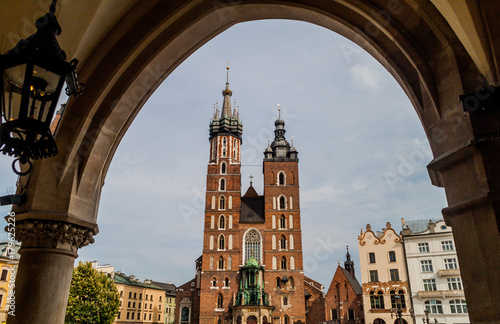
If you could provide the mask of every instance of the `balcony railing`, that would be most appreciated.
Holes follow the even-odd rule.
[[[460,270],[458,269],[440,269],[439,271],[438,269],[438,274],[440,277],[451,276],[460,276]]]
[[[418,291],[418,297],[422,298],[437,297],[461,297],[465,296],[463,290],[435,290],[431,291]]]

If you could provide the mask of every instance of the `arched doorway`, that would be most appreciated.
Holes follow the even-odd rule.
[[[248,317],[247,320],[247,324],[257,324],[257,318],[254,316],[252,315]]]
[[[386,322],[382,319],[378,318],[374,320],[373,323],[374,324],[386,324]]]
[[[401,319],[401,323],[399,319],[396,319],[394,322],[394,324],[408,324],[406,320],[405,319]]]
[[[499,159],[494,140],[492,149],[478,144],[490,141],[488,132],[496,127],[498,115],[475,116],[460,123],[462,113],[457,103],[457,95],[474,90],[479,72],[478,66],[464,48],[454,31],[430,1],[415,7],[414,1],[400,1],[398,6],[380,5],[360,0],[355,3],[319,1],[275,2],[268,4],[251,1],[230,1],[222,3],[210,1],[156,1],[138,4],[120,20],[127,28],[116,28],[103,36],[103,46],[80,48],[89,53],[78,72],[86,83],[86,94],[69,105],[57,135],[58,146],[67,149],[54,158],[37,162],[30,179],[22,179],[19,188],[23,187],[28,197],[27,204],[13,207],[18,216],[19,240],[23,241],[24,255],[20,265],[16,283],[19,312],[32,315],[33,321],[39,316],[30,311],[33,303],[31,289],[36,286],[45,291],[59,291],[56,296],[64,296],[69,288],[70,269],[77,250],[93,241],[92,236],[97,233],[96,219],[100,193],[108,166],[122,136],[149,95],[158,85],[183,59],[221,31],[238,22],[268,18],[297,19],[321,25],[348,37],[371,53],[393,74],[410,98],[428,135],[436,159],[428,166],[433,184],[446,187],[450,207],[443,211],[447,221],[458,231],[457,245],[465,286],[473,286],[478,269],[485,271],[484,280],[472,291],[466,291],[472,318],[498,318],[499,307],[490,307],[499,303],[500,286],[492,271],[500,266],[499,257],[487,248],[499,244],[497,184],[499,175],[495,168]],[[36,220],[63,229],[63,234],[52,242],[34,242],[29,239]],[[65,300],[48,302],[38,307],[55,317],[46,321],[57,323],[62,321],[63,315],[60,309]],[[36,264],[41,271],[55,267],[60,278],[57,284],[42,275],[35,278],[29,264]],[[51,261],[37,258],[42,248],[52,255]],[[478,239],[464,240],[471,229],[477,234]],[[64,230],[69,227],[74,235],[68,242]],[[144,32],[124,34],[124,30],[140,30]],[[59,245],[61,251],[48,250]],[[36,247],[37,251],[29,251],[29,247]],[[484,251],[479,256],[472,251]]]

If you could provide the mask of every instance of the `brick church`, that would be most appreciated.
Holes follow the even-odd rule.
[[[210,123],[210,151],[207,175],[204,224],[203,255],[196,260],[196,277],[178,288],[176,301],[175,324],[299,324],[307,322],[313,324],[336,319],[330,315],[341,295],[336,291],[331,303],[327,303],[322,285],[310,278],[304,276],[303,265],[298,168],[298,151],[285,139],[285,122],[280,116],[275,122],[274,141],[264,150],[263,166],[264,186],[263,195],[259,196],[251,182],[245,193],[241,193],[241,162],[242,128],[238,110],[231,108],[231,92],[228,81],[222,93],[224,98],[221,112],[217,108]],[[344,323],[351,323],[346,315]]]
[[[260,197],[251,184],[243,195],[241,191],[241,162],[242,126],[238,110],[231,108],[231,91],[227,81],[221,111],[216,110],[210,124],[210,152],[207,176],[203,254],[196,262],[196,275],[194,279],[180,287],[177,296],[176,323],[207,324],[251,324],[278,323],[282,324],[305,323],[306,319],[299,194],[298,165],[298,151],[285,139],[285,121],[279,117],[275,122],[275,139],[264,151],[263,167],[264,183],[264,194]]]

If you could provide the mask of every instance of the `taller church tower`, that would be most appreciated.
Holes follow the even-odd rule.
[[[264,195],[258,195],[251,182],[245,194],[241,196],[241,162],[242,124],[237,110],[231,108],[230,98],[232,94],[228,80],[222,93],[224,97],[222,111],[215,110],[210,126],[210,152],[207,175],[203,249],[202,257],[196,262],[196,278],[179,287],[177,295],[176,323],[185,324],[298,324],[306,322],[300,216],[297,150],[285,140],[285,121],[280,116],[275,123],[275,139],[264,152],[263,166],[264,180]]]

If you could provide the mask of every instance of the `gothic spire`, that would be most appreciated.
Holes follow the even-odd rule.
[[[221,119],[227,118],[231,118],[232,116],[231,101],[232,92],[229,88],[229,79],[228,81],[229,75],[229,65],[226,67],[227,71],[226,86],[222,93],[224,97],[221,116]]]
[[[346,246],[347,251],[346,256],[346,260],[344,264],[344,269],[351,273],[354,279],[355,278],[354,269],[354,263],[355,262],[351,261],[351,256],[348,249],[348,246]]]

